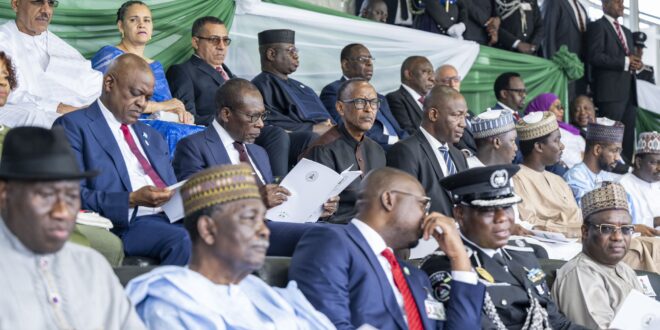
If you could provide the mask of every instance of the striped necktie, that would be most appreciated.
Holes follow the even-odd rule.
[[[444,159],[446,165],[447,171],[446,176],[448,176],[453,175],[457,173],[455,165],[452,159],[447,146],[442,146],[438,148]]]

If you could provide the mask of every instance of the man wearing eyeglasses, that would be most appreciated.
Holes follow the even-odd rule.
[[[460,228],[461,237],[466,248],[472,266],[480,277],[479,282],[486,284],[486,289],[481,316],[481,329],[581,329],[561,314],[551,297],[545,278],[533,249],[522,240],[509,241],[513,223],[514,213],[513,206],[522,200],[513,190],[511,179],[519,170],[519,166],[509,164],[474,168],[440,180],[441,185],[449,192],[453,202],[453,216]],[[437,251],[425,259],[420,268],[426,272],[430,278],[434,297],[441,302],[453,301],[456,282],[452,271],[454,259],[443,250]]]
[[[449,64],[446,64],[439,67],[436,71],[436,84],[447,86],[452,88],[459,92],[462,78],[455,67]],[[472,131],[470,121],[472,117],[472,113],[468,110],[466,117],[466,125],[464,133],[459,142],[455,144],[457,148],[464,152],[468,157],[477,153],[477,148]]]
[[[360,78],[370,81],[373,75],[374,66],[373,64],[375,60],[367,48],[361,44],[354,43],[344,47],[340,55],[340,60],[343,76],[339,79],[325,86],[322,91],[320,97],[328,111],[336,122],[341,122],[341,117],[335,107],[337,100],[338,90],[341,83],[349,79],[356,78]],[[377,110],[375,122],[371,129],[367,132],[367,136],[381,145],[384,150],[388,150],[391,145],[408,136],[407,132],[401,128],[395,117],[390,109],[385,96],[377,93],[380,104]]]
[[[269,162],[269,156],[263,148],[253,143],[264,127],[264,121],[268,118],[260,91],[250,81],[239,78],[232,78],[223,84],[215,93],[219,108],[216,118],[205,130],[186,137],[177,144],[173,161],[173,168],[179,181],[184,180],[205,169],[220,165],[247,163],[252,169],[266,208],[272,208],[285,202],[290,193],[287,189],[276,184]],[[267,255],[290,256],[297,241],[308,227],[297,224],[285,224],[281,222],[269,222],[268,226],[272,232],[270,248]],[[324,217],[330,216],[337,208],[337,196],[324,203]]]
[[[405,330],[438,329],[479,329],[484,288],[471,268],[467,253],[452,219],[437,213],[429,213],[430,198],[426,197],[422,185],[412,176],[399,170],[386,167],[369,172],[361,183],[356,207],[358,212],[346,226],[318,226],[308,231],[300,241],[293,256],[289,270],[289,278],[296,281],[300,289],[315,308],[328,316],[338,329],[355,329],[367,323],[377,329]],[[451,274],[455,279],[450,301],[439,302],[432,295],[432,289],[428,277],[416,268],[395,257],[394,252],[415,246],[420,238],[428,240],[432,237],[439,245],[444,253],[451,258]]]
[[[228,67],[224,62],[231,42],[224,22],[216,17],[206,16],[196,19],[192,27],[192,46],[195,51],[188,61],[171,66],[167,73],[167,78],[173,97],[180,99],[184,104],[187,110],[195,116],[195,124],[207,126],[213,123],[218,109],[216,102],[216,92],[221,85],[234,76]],[[262,127],[261,133],[253,142],[263,147],[268,154],[273,174],[278,177],[284,177],[288,171],[289,160],[288,153],[290,143],[288,135],[281,128],[270,125]]]
[[[618,309],[630,291],[635,290],[642,292],[641,286],[633,269],[622,261],[629,248],[634,229],[625,190],[619,183],[609,183],[587,193],[581,200],[584,223],[581,228],[583,248],[582,252],[568,262],[557,271],[557,276],[552,289],[552,295],[556,300],[561,311],[572,320],[591,329],[607,329],[614,318]]]
[[[59,5],[57,0],[12,0],[11,5],[16,14],[16,19],[9,21],[0,27],[0,50],[4,51],[12,60],[18,76],[18,87],[10,95],[8,101],[1,114],[0,122],[11,127],[21,125],[37,125],[50,126],[55,119],[61,115],[89,105],[101,94],[102,74],[92,69],[90,63],[79,52],[48,30],[55,8]],[[25,111],[11,111],[12,107],[26,109],[37,118],[26,118]]]
[[[365,78],[353,78],[342,83],[339,88],[336,104],[337,111],[340,115],[340,124],[332,128],[312,144],[309,149],[304,152],[303,157],[320,163],[340,173],[349,168],[361,171],[363,176],[370,171],[385,166],[385,153],[379,145],[366,135],[374,124],[380,103],[380,99],[374,88]],[[328,222],[346,224],[355,214],[355,206],[360,179],[358,178],[349,185],[339,196],[339,206],[336,213],[331,217],[327,219]]]

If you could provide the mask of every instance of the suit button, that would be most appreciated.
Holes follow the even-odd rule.
[[[454,17],[450,17],[450,20],[453,21],[454,21]]]
[[[501,301],[501,305],[506,306],[507,306],[508,303],[506,299],[504,299]]]

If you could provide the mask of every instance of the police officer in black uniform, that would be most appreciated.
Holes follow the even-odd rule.
[[[498,165],[470,169],[441,180],[442,187],[450,192],[454,203],[453,215],[460,227],[462,236],[472,264],[479,277],[479,281],[486,285],[486,292],[482,314],[482,329],[584,329],[580,326],[572,323],[560,312],[550,296],[550,291],[534,251],[523,239],[509,242],[510,230],[514,222],[514,212],[512,206],[521,201],[521,197],[515,195],[511,186],[510,179],[520,168],[516,165]],[[436,251],[422,262],[421,268],[429,275],[435,298],[441,301],[447,301],[451,287],[451,271],[449,259],[440,251]]]
[[[639,56],[643,56],[643,49],[646,48],[645,43],[647,37],[644,32],[634,32],[632,33],[634,48],[635,46],[635,54]],[[644,64],[641,70],[637,71],[635,74],[637,79],[643,80],[651,83],[655,85],[655,78],[654,67]]]
[[[462,39],[466,28],[465,22],[467,22],[468,16],[468,10],[464,0],[417,0],[412,3],[424,9],[423,12],[415,17],[413,25],[415,29],[423,30],[429,32],[447,35],[455,38]]]

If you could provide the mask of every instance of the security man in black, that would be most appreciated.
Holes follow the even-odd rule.
[[[550,291],[533,249],[522,240],[509,241],[511,228],[514,222],[514,212],[512,206],[522,200],[514,193],[509,179],[520,169],[518,165],[497,165],[470,169],[444,179],[439,183],[451,194],[454,204],[453,215],[461,229],[461,234],[473,266],[479,277],[479,281],[486,285],[486,292],[482,314],[482,329],[585,329],[580,326],[573,324],[560,312],[550,296]],[[439,250],[424,259],[420,268],[430,276],[434,297],[440,301],[448,301],[451,288],[450,260]]]

